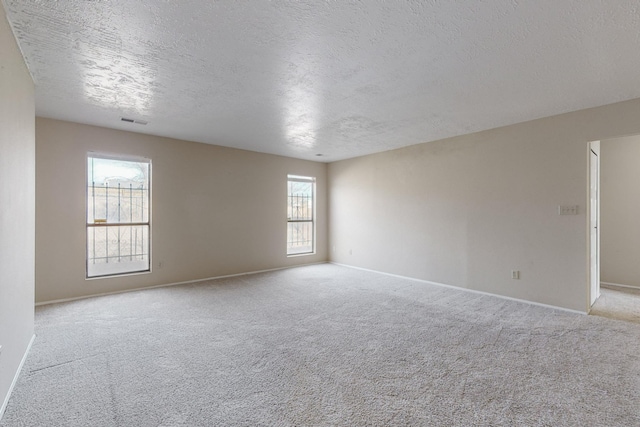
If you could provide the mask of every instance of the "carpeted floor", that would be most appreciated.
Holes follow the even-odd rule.
[[[600,296],[593,306],[590,314],[613,319],[623,320],[640,324],[640,289],[635,289],[602,285]]]
[[[633,323],[565,312],[326,264],[195,284],[142,291],[41,307],[36,310],[36,340],[0,426],[555,426],[640,426],[640,327]]]

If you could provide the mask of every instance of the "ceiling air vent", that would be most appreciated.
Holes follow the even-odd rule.
[[[143,125],[147,125],[148,123],[147,121],[143,120],[138,120],[129,118],[121,117],[121,121],[129,123],[133,123]]]

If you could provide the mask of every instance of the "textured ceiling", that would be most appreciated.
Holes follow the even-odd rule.
[[[37,114],[41,116],[313,160],[332,161],[610,103],[640,97],[640,13],[638,0],[499,0],[479,1],[459,0],[273,1],[149,0],[1,0],[36,84]],[[149,122],[144,125],[121,122],[122,116]]]

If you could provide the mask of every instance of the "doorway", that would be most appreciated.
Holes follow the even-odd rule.
[[[587,208],[589,272],[588,287],[590,314],[619,319],[640,322],[640,231],[640,154],[640,135],[625,135],[611,138],[588,144],[588,200]],[[596,284],[595,277],[600,278]]]

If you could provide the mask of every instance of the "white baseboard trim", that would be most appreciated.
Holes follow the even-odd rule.
[[[18,380],[19,376],[26,361],[28,355],[31,349],[33,343],[35,339],[35,333],[31,338],[16,372],[5,399],[0,410],[0,421],[4,414],[13,390]]]
[[[600,282],[601,285],[605,285],[605,286],[621,288],[630,289],[640,290],[640,287],[636,286],[621,284],[614,283],[608,282]]]
[[[379,271],[350,265],[333,262],[328,263],[345,267],[379,274],[413,281],[462,291],[481,295],[490,296],[512,301],[519,302],[542,307],[569,312],[576,314],[587,315],[588,311],[581,311],[558,306],[550,305],[522,299],[495,294],[487,292],[450,285],[426,280]]]
[[[92,294],[83,296],[60,299],[35,303],[35,306],[40,306],[59,303],[75,301],[84,299],[125,293],[174,286],[227,278],[251,275],[288,269],[313,265],[324,264],[328,262],[326,261],[302,264],[255,271],[239,273],[234,274],[197,279],[179,282],[142,287],[138,288],[128,289],[103,293]]]

